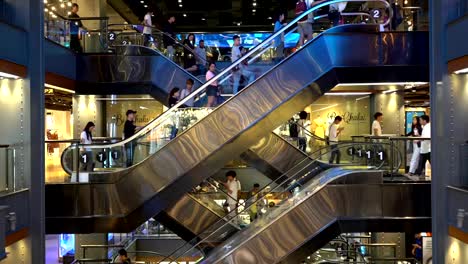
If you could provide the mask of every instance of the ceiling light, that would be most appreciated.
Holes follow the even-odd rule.
[[[145,8],[148,8],[148,5],[144,5]]]
[[[237,23],[237,26],[240,26],[241,24],[242,23]]]
[[[252,5],[255,6],[258,4],[255,2],[254,1]]]
[[[183,14],[184,17],[187,17],[187,14]]]
[[[179,4],[179,7],[183,7],[183,5],[181,4]]]
[[[140,1],[141,4],[144,4],[144,1]]]
[[[49,11],[46,7],[44,10],[44,12],[48,12]]]
[[[75,92],[76,91],[65,88],[49,84],[45,83],[44,87],[45,86],[47,88],[51,88],[53,89],[62,91],[74,94]]]
[[[67,2],[67,4],[70,8],[72,6],[72,2]]]
[[[207,20],[205,18],[201,18],[202,22],[203,21]]]
[[[57,9],[53,6],[51,9],[55,11]]]
[[[256,10],[257,9],[252,9],[252,13],[253,11],[255,14]]]
[[[65,8],[65,4],[63,3],[61,3],[60,7],[63,8]]]
[[[12,74],[11,74],[3,72],[0,72],[0,77],[6,78],[17,79],[20,77]]]
[[[345,96],[362,95],[369,95],[373,93],[369,92],[331,92],[329,93],[325,93],[325,95],[334,96]]]
[[[373,83],[341,83],[336,86],[364,86],[381,85],[383,86],[388,85],[411,85],[415,86],[420,85],[425,85],[429,83],[427,82],[377,82]]]
[[[179,3],[183,2],[181,1],[183,0],[178,0]]]
[[[463,74],[468,73],[468,67],[460,70],[458,70],[453,73],[458,74]]]
[[[270,20],[273,18],[271,17],[266,18],[269,20]]]
[[[46,0],[43,1],[46,5],[48,1]]]

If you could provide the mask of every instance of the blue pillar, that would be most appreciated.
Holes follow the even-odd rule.
[[[44,36],[44,6],[42,0],[29,0],[29,10],[28,43],[27,49],[28,59],[28,75],[26,89],[29,89],[30,141],[30,150],[29,154],[30,166],[30,197],[29,201],[30,215],[30,223],[31,261],[38,264],[45,263],[45,194],[45,162],[44,141],[45,137],[44,118],[45,105],[44,100],[44,88],[45,72],[43,48]]]

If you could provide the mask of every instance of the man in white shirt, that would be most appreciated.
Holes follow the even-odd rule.
[[[383,114],[380,112],[376,112],[374,115],[374,120],[372,124],[372,136],[382,136],[382,132],[381,123],[383,119]]]
[[[431,140],[421,140],[420,155],[421,153],[419,166],[415,174],[418,175],[422,175],[422,171],[424,170],[426,163],[428,160],[430,164],[431,162]],[[422,138],[431,138],[431,136],[430,117],[428,115],[425,115],[421,116],[421,123],[423,127],[421,135]]]
[[[151,37],[152,31],[152,19],[153,13],[152,11],[148,11],[144,17],[143,24],[145,26],[143,30],[144,40],[144,46],[149,46],[152,40],[152,35]]]
[[[226,174],[227,182],[223,183],[227,191],[228,197],[227,195],[226,202],[227,203],[229,210],[229,218],[232,218],[232,220],[234,224],[238,224],[238,217],[236,216],[237,212],[238,200],[238,194],[241,189],[241,185],[239,181],[238,181],[236,177],[237,175],[235,171],[228,171]]]
[[[247,69],[247,65],[243,63],[240,63],[236,68],[233,73],[233,95],[237,94],[239,87],[241,76],[243,75],[244,77],[249,79],[248,83],[249,83],[253,82],[255,78],[255,74]],[[241,58],[243,56],[240,47],[241,40],[239,36],[235,35],[233,38],[234,43],[231,52],[231,61],[234,62]]]
[[[330,158],[329,163],[332,164],[336,156],[336,164],[340,164],[340,161],[341,153],[339,149],[338,142],[339,135],[340,135],[344,128],[339,126],[342,120],[342,116],[336,116],[333,123],[331,125],[329,129],[329,142],[331,149],[331,154]]]

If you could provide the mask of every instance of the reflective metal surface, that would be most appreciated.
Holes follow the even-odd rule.
[[[306,246],[309,253],[322,246],[342,232],[394,231],[400,228],[417,223],[424,223],[426,227],[430,227],[430,219],[431,215],[430,206],[430,184],[374,184],[333,184],[333,180],[344,175],[359,174],[365,174],[366,172],[351,172],[341,169],[333,168],[320,175],[318,180],[301,191],[305,196],[297,199],[291,198],[291,203],[283,204],[276,215],[257,221],[248,228],[240,232],[216,248],[202,263],[278,263],[284,259],[284,263],[296,263],[300,260],[299,255],[293,253]]]
[[[115,181],[99,184],[59,184],[46,186],[46,201],[50,206],[46,207],[47,233],[107,232],[116,231],[123,232],[131,230],[147,219],[173,204],[191,188],[219,169],[234,156],[240,155],[299,110],[312,102],[340,82],[423,81],[427,81],[427,56],[417,55],[427,47],[427,35],[408,33],[379,33],[375,27],[351,26],[343,26],[325,33],[308,43],[300,50],[275,67],[192,127],[181,134],[143,162],[131,168],[113,173],[109,173]],[[402,50],[406,51],[395,65],[392,60],[384,59],[383,54],[387,54],[389,58],[402,55]],[[421,46],[411,50],[413,40],[423,38]],[[370,74],[365,69],[373,69]]]
[[[196,80],[196,77],[190,74],[175,63],[164,56],[155,50],[141,46],[121,46],[116,48],[116,54],[83,54],[78,60],[76,93],[81,94],[107,95],[114,94],[149,94],[162,103],[167,105],[167,98],[171,89],[175,87],[184,88],[186,80],[190,78]],[[195,89],[200,85],[196,83],[193,88]]]
[[[287,172],[284,176],[289,177],[305,166],[297,167],[297,171],[292,169],[302,161],[305,165],[311,162],[303,162],[307,157],[307,155],[281,137],[274,133],[269,133],[266,137],[262,138],[258,143],[252,146],[245,152],[241,156],[253,167],[254,167],[273,180],[281,181],[281,175]],[[225,211],[213,212],[209,206],[205,206],[199,203],[188,194],[186,194],[172,206],[156,216],[157,220],[166,226],[184,239],[188,241],[192,240],[196,236],[203,238],[203,233],[207,233],[208,226],[212,230],[216,230],[221,224],[217,222],[225,216]],[[307,169],[311,171],[317,170],[317,174],[330,166],[318,162],[314,162],[315,168]]]

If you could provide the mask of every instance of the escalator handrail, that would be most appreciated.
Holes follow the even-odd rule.
[[[303,185],[299,183],[290,181],[293,179],[297,179],[301,175],[307,174],[309,172],[303,172],[309,165],[318,162],[320,162],[319,158],[326,155],[332,151],[329,147],[325,147],[320,149],[308,156],[303,160],[277,178],[280,179],[285,176],[288,177],[283,180],[268,192],[264,192],[265,188],[275,182],[274,180],[268,184],[262,189],[257,192],[259,194],[258,198],[250,203],[251,205],[256,203],[262,199],[266,198],[271,193],[289,182],[295,187],[298,185]],[[219,227],[210,234],[213,234],[224,228],[233,219],[246,212],[251,207],[245,205],[243,210],[232,215],[227,215],[219,221],[224,220],[225,222]],[[192,246],[190,249],[186,250],[183,254],[191,250],[203,242],[212,237],[209,235],[198,242],[194,245],[189,242],[178,248],[169,255],[170,258],[177,260],[180,256],[180,255],[173,258],[172,256],[181,249],[187,244],[191,244]],[[388,143],[357,142],[355,143],[344,143],[338,148],[348,148],[349,146],[360,145],[385,145],[391,147],[389,148],[395,147]],[[294,170],[298,167],[305,162],[305,164],[292,175],[290,176],[286,175],[290,172]],[[320,153],[320,157],[312,158],[316,153]],[[376,170],[380,169],[384,162],[382,162],[380,166],[374,169]],[[399,153],[398,157],[401,165],[401,156]],[[328,149],[324,154],[322,151],[322,149]],[[198,235],[202,234],[205,230],[198,234]],[[247,200],[243,202],[246,204]],[[216,226],[214,224],[210,226]],[[225,218],[229,217],[229,219]]]
[[[196,54],[195,50],[188,47],[182,43],[176,38],[174,38],[169,34],[161,30],[154,26],[147,26],[143,25],[143,27],[148,27],[155,31],[156,31],[157,34],[160,34],[169,37],[172,41],[173,39],[174,43],[189,51],[196,57],[202,60],[207,64],[208,62],[207,60],[200,57]],[[116,26],[131,26],[138,34],[139,32],[133,27],[140,26],[142,25],[134,24],[110,24],[106,27],[108,31],[109,29],[109,27]],[[136,45],[131,45],[134,46]]]
[[[215,76],[189,95],[181,100],[171,108],[163,113],[151,122],[144,128],[135,133],[134,135],[126,139],[116,143],[108,144],[106,148],[120,147],[150,132],[152,128],[156,127],[168,118],[174,111],[199,94],[224,75],[229,73],[247,58],[253,55],[264,47],[281,34],[295,25],[296,23],[309,14],[321,8],[330,4],[344,2],[341,0],[325,0],[320,2],[315,2],[312,7],[305,12],[301,14],[288,24],[270,36],[261,43],[250,50],[242,57],[234,62],[220,73]],[[391,20],[393,12],[388,2],[384,0],[349,0],[346,2],[379,2],[384,3],[389,12],[389,16],[387,20],[383,25],[387,25]],[[98,148],[102,148],[102,145],[89,144],[85,147],[89,149]],[[223,103],[227,103],[229,100]]]

